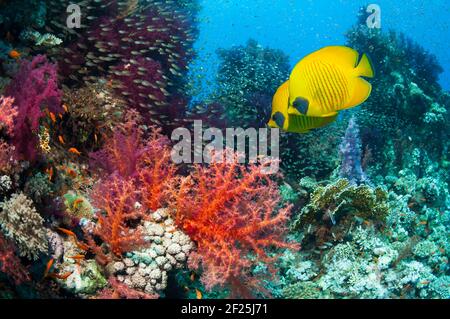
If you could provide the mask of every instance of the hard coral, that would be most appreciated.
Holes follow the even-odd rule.
[[[3,232],[7,237],[14,240],[18,247],[21,255],[36,260],[41,253],[47,252],[48,248],[48,240],[46,234],[46,230],[43,224],[43,220],[33,205],[33,202],[23,194],[13,194],[11,198],[4,202],[0,203],[0,225]]]
[[[223,162],[214,162],[208,167],[194,166],[193,171],[189,177],[183,178],[173,195],[176,224],[198,244],[197,252],[192,254],[190,258],[191,267],[195,268],[202,265],[204,270],[202,280],[208,289],[218,285],[229,284],[234,291],[239,290],[249,281],[251,268],[257,261],[266,262],[274,261],[269,252],[270,248],[294,248],[298,246],[287,243],[284,239],[290,208],[286,207],[277,210],[277,206],[280,199],[275,182],[262,172],[260,166],[253,164],[247,167],[238,163],[238,156],[234,154],[231,161]]]
[[[22,62],[20,69],[12,81],[7,87],[5,91],[6,95],[14,97],[18,114],[15,121],[13,143],[19,156],[24,160],[33,161],[36,159],[37,153],[36,147],[40,141],[38,137],[40,120],[46,114],[45,110],[56,114],[61,112],[61,92],[58,87],[56,65],[50,63],[44,55],[38,55],[31,61],[26,61]]]

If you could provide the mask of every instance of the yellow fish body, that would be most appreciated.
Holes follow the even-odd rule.
[[[359,52],[348,47],[342,46],[329,46],[312,53],[301,60],[294,68],[291,74],[289,89],[290,93],[288,113],[295,115],[304,115],[318,117],[329,117],[335,115],[338,111],[354,107],[362,103],[369,97],[372,88],[371,84],[361,77],[366,77],[370,78],[374,77],[374,70],[367,55],[363,54],[359,60]]]
[[[281,85],[276,92],[273,98],[272,105],[272,113],[268,125],[273,128],[279,128],[287,132],[298,133],[305,133],[312,129],[322,127],[332,122],[337,118],[337,114],[329,117],[311,117],[300,114],[301,115],[296,115],[288,114],[289,90],[289,81],[287,81]]]

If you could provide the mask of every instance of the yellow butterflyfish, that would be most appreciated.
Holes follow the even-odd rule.
[[[305,133],[312,129],[322,127],[332,122],[337,118],[337,114],[329,117],[311,117],[300,114],[301,115],[296,115],[288,114],[289,90],[289,81],[287,81],[281,85],[276,92],[273,98],[272,105],[272,112],[271,117],[268,123],[269,126],[275,128],[279,128],[285,131],[295,133]]]
[[[361,77],[373,78],[375,74],[371,62],[366,54],[359,55],[357,51],[351,48],[343,46],[328,46],[310,54],[301,60],[294,68],[290,77],[289,94],[290,92],[288,113],[295,115],[303,115],[319,117],[329,117],[337,114],[338,111],[354,107],[364,102],[370,96],[372,85]]]

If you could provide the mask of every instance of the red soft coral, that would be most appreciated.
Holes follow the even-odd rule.
[[[108,180],[97,185],[91,195],[94,205],[100,210],[97,215],[98,221],[93,230],[93,234],[99,237],[103,242],[107,244],[111,252],[118,256],[142,246],[145,242],[141,228],[133,228],[131,224],[136,221],[144,217],[144,211],[136,206],[137,191],[133,180],[126,180],[118,176],[112,175]],[[95,247],[90,247],[97,253],[100,251]]]
[[[137,171],[139,187],[140,191],[142,204],[147,208],[154,211],[162,207],[167,201],[167,190],[172,186],[175,179],[177,169],[171,161],[171,153],[167,139],[161,136],[158,131],[156,131],[148,140],[139,162],[139,167]]]
[[[21,263],[19,258],[15,254],[15,248],[13,244],[9,242],[0,233],[0,271],[8,275],[14,282],[17,285],[30,280],[29,273]]]
[[[289,207],[277,209],[280,197],[276,183],[261,171],[262,166],[254,164],[247,166],[238,163],[238,157],[235,153],[231,161],[216,162],[207,167],[196,165],[190,176],[181,180],[180,184],[173,192],[174,203],[173,208],[176,212],[176,222],[197,244],[198,248],[196,253],[190,256],[190,265],[195,268],[202,264],[204,271],[202,280],[208,290],[217,285],[229,284],[234,291],[241,289],[255,279],[250,276],[251,267],[260,261],[267,263],[269,270],[274,270],[270,264],[275,260],[270,255],[269,250],[273,248],[297,248],[297,246],[286,242],[284,238],[290,211]]]
[[[126,285],[119,282],[115,277],[110,277],[108,281],[110,287],[104,289],[95,297],[98,299],[157,299],[159,295],[155,294],[149,294],[135,290],[130,288]]]

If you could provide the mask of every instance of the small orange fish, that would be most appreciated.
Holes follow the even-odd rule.
[[[58,227],[57,229],[67,235],[72,237],[76,238],[76,237],[75,233],[69,230],[64,228]]]
[[[50,270],[54,263],[54,259],[52,257],[48,262],[46,266],[46,268],[44,273],[44,277],[45,279],[48,275]]]
[[[69,150],[69,152],[77,155],[81,155],[81,151],[80,153],[76,148],[72,147],[73,148],[69,148],[68,152]]]
[[[193,271],[190,276],[190,280],[193,281],[195,280],[195,274]]]
[[[77,209],[78,205],[82,203],[83,202],[85,201],[81,198],[76,199],[73,203],[73,208],[76,209]]]
[[[11,50],[8,55],[10,56],[8,57],[10,57],[17,60],[18,59],[21,57],[21,53],[19,51],[15,50]]]
[[[72,178],[76,178],[77,176],[77,175],[76,171],[70,168],[67,168],[66,171],[68,175]]]
[[[198,299],[202,299],[202,294],[200,290],[196,289],[196,298]]]
[[[49,277],[58,279],[65,280],[71,275],[73,274],[73,270],[72,272],[67,272],[63,274],[59,274],[53,273],[49,274]]]
[[[89,250],[89,246],[81,242],[77,241],[75,242],[77,246],[77,247],[85,251],[88,251]]]
[[[431,282],[429,280],[425,280],[419,283],[423,284],[421,285],[427,285]]]
[[[59,142],[64,145],[65,143],[64,139],[60,134],[58,137]]]
[[[421,225],[425,225],[429,222],[425,221],[420,221],[419,224]]]
[[[63,119],[63,117],[61,113],[58,114],[58,115],[60,119]]]
[[[85,258],[85,256],[81,254],[76,255],[67,257],[73,259],[78,260],[84,260]]]
[[[48,174],[48,180],[51,181],[52,181],[53,176],[54,172],[53,167],[49,167],[51,168],[46,169],[46,173]]]
[[[54,113],[53,112],[49,112],[49,116],[52,122],[55,123],[56,121],[56,117]]]
[[[68,111],[68,106],[65,104],[62,105],[62,106],[65,112],[67,113]]]

